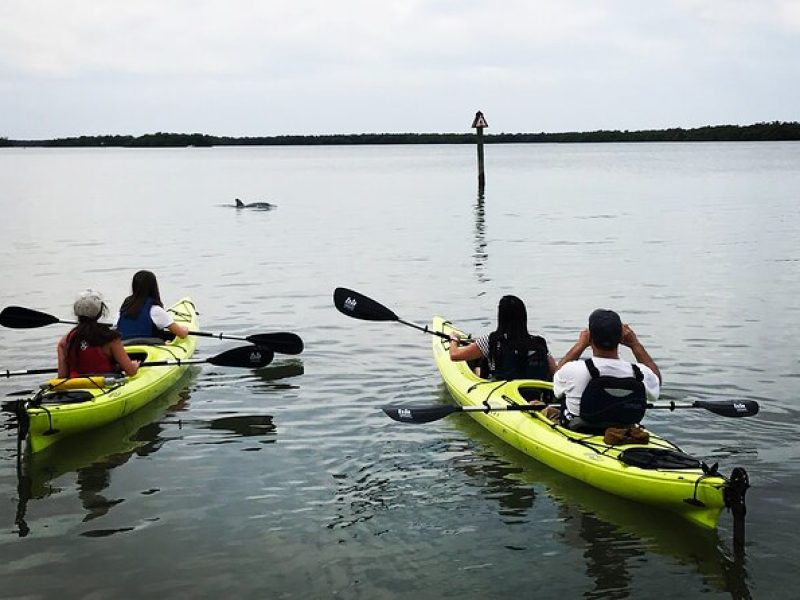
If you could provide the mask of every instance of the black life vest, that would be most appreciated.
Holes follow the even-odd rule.
[[[489,336],[489,355],[488,359],[489,373],[492,378],[497,380],[528,379],[551,380],[548,361],[548,349],[545,339],[540,336],[530,335],[528,340],[522,344],[513,344],[503,335],[492,332]]]
[[[595,427],[606,427],[616,425],[632,425],[640,422],[644,415],[647,407],[646,392],[643,381],[644,377],[640,368],[635,364],[631,364],[634,373],[634,377],[623,377],[601,376],[592,359],[588,358],[584,362],[591,375],[591,379],[582,394],[580,404],[580,416],[581,420]]]

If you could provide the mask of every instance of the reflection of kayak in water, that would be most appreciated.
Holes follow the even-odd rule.
[[[188,394],[187,387],[170,391],[144,407],[108,425],[62,441],[38,453],[26,453],[22,461],[22,475],[30,479],[30,497],[35,498],[46,496],[55,491],[47,484],[63,475],[80,470],[93,464],[106,464],[109,469],[125,463],[136,452],[141,455],[147,455],[159,449],[163,440],[160,435],[163,430],[160,421],[170,407],[184,401]]]
[[[488,497],[498,502],[500,514],[534,520],[543,512],[549,514],[541,503],[544,498],[553,502],[563,526],[562,538],[565,544],[581,549],[587,560],[587,574],[596,580],[598,597],[603,590],[619,592],[625,581],[636,579],[637,565],[647,551],[674,559],[703,576],[708,584],[716,589],[730,591],[734,597],[749,598],[747,575],[739,555],[731,557],[725,553],[717,531],[700,529],[679,516],[613,496],[593,488],[530,459],[490,434],[471,420],[455,419],[454,425],[486,448],[478,453],[477,459],[458,464],[458,469],[477,481]],[[443,388],[442,400],[447,401],[450,395]]]
[[[671,511],[704,528],[715,528],[721,511],[725,506],[744,507],[744,494],[747,483],[743,469],[734,469],[734,475],[730,480],[679,449],[669,441],[650,432],[648,442],[608,446],[602,436],[570,431],[549,419],[542,411],[495,411],[469,412],[475,420],[502,440],[557,471],[604,491],[636,502]],[[486,401],[503,406],[528,404],[530,400],[548,396],[553,384],[539,380],[490,381],[478,378],[465,362],[452,362],[449,357],[449,334],[462,333],[439,317],[433,319],[431,330],[445,335],[433,337],[433,351],[437,366],[452,397],[462,406],[482,407]],[[736,475],[737,471],[743,472],[743,482]],[[744,483],[744,489],[739,488],[738,483]]]
[[[103,427],[64,440],[37,453],[26,452],[21,458],[18,467],[18,501],[16,521],[20,536],[27,535],[29,528],[25,520],[28,500],[47,498],[62,491],[56,480],[71,473],[76,473],[78,493],[88,513],[86,520],[107,512],[114,503],[106,501],[100,494],[109,484],[111,470],[128,462],[134,453],[145,456],[158,450],[163,442],[161,421],[169,409],[182,403],[189,395],[186,387],[172,390],[140,409]]]

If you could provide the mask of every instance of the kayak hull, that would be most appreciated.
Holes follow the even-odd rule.
[[[719,475],[708,475],[700,468],[646,469],[624,463],[619,458],[621,451],[631,448],[679,449],[669,441],[650,432],[650,441],[646,444],[608,446],[602,437],[569,431],[547,418],[542,411],[489,411],[469,413],[472,418],[502,440],[545,465],[594,487],[627,499],[671,511],[704,528],[715,528],[721,511],[725,506],[724,494],[728,479]],[[454,400],[462,406],[478,406],[488,402],[495,405],[526,404],[539,395],[549,396],[552,386],[550,382],[534,380],[488,381],[477,377],[465,362],[452,362],[449,357],[449,341],[436,336],[433,341],[433,354],[445,384]],[[440,317],[434,317],[431,330],[447,334],[459,331]]]
[[[31,453],[39,452],[63,439],[106,425],[138,410],[173,387],[185,375],[188,365],[169,365],[171,366],[142,367],[134,377],[104,378],[58,381],[53,385],[44,384],[41,391],[26,407],[28,425],[27,446]],[[127,352],[136,359],[148,362],[191,358],[196,348],[196,338],[192,336],[158,345],[126,345]],[[168,309],[175,321],[191,330],[198,330],[198,319],[196,310],[190,298],[183,298]]]

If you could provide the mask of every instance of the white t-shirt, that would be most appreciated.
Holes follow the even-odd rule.
[[[154,304],[150,309],[150,317],[155,326],[160,329],[167,329],[174,321],[171,315],[163,308]]]
[[[566,410],[573,416],[580,416],[580,402],[582,394],[592,377],[583,359],[570,362],[564,365],[555,373],[553,381],[553,393],[557,399],[566,396]],[[593,362],[601,376],[622,377],[633,377],[634,373],[630,362],[620,359],[592,357]],[[650,368],[643,364],[637,363],[642,372],[647,399],[651,401],[657,400],[660,392],[660,383],[658,378]]]

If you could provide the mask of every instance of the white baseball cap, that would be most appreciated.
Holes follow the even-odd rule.
[[[97,319],[105,313],[106,307],[102,294],[94,289],[88,289],[81,292],[76,299],[73,306],[74,312],[76,316]]]

